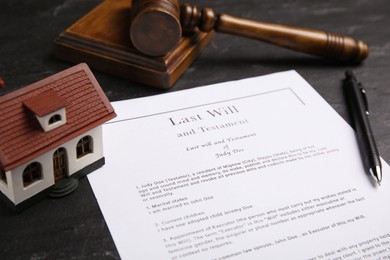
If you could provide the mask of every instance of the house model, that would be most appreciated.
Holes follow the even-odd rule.
[[[46,196],[54,189],[54,194],[64,192],[66,193],[73,189],[70,180],[75,180],[104,165],[104,160],[102,142],[102,124],[116,116],[113,108],[90,70],[86,64],[80,64],[71,68],[16,91],[0,97],[0,196],[15,210],[21,209]]]

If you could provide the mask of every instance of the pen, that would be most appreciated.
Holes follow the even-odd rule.
[[[382,179],[382,168],[381,163],[369,120],[368,104],[365,91],[361,83],[358,82],[352,71],[346,71],[345,75],[344,86],[345,95],[352,120],[357,135],[357,139],[363,162],[366,169],[380,186]]]

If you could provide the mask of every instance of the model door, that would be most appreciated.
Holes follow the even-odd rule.
[[[53,155],[53,163],[55,182],[56,182],[67,177],[68,173],[68,167],[67,160],[66,151],[64,148],[60,148],[56,150]]]

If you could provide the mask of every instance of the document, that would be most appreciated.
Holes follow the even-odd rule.
[[[294,70],[264,76],[229,82],[143,98],[113,102],[118,117],[103,125],[103,137],[106,165],[88,176],[97,200],[122,259],[213,259],[390,259],[390,185],[389,166],[383,161],[383,183],[379,188],[364,170],[353,130],[309,84]]]

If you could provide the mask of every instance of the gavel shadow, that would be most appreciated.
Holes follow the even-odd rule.
[[[247,67],[262,67],[262,66],[279,69],[313,68],[317,68],[321,69],[328,68],[355,68],[361,66],[363,63],[352,63],[337,61],[329,59],[319,58],[318,57],[301,54],[292,54],[284,57],[278,56],[271,56],[267,54],[255,54],[251,53],[247,55],[241,52],[239,55],[235,55],[227,56],[226,54],[222,57],[217,57],[205,54],[202,54],[199,59],[202,59],[201,63],[210,66],[217,66],[223,68],[229,67],[230,68],[239,68],[241,71]]]

